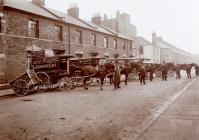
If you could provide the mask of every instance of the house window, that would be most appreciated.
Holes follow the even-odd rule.
[[[122,43],[122,46],[123,50],[126,50],[126,45],[124,40]]]
[[[144,52],[143,47],[140,47],[139,50],[139,54],[144,54]]]
[[[96,46],[96,35],[94,34],[92,34],[92,42],[91,42],[93,46]]]
[[[104,47],[107,48],[108,48],[108,38],[106,37],[104,37]]]
[[[114,49],[117,49],[117,41],[118,40],[114,39]]]
[[[28,22],[28,36],[30,37],[39,38],[39,25],[38,21],[30,20]]]
[[[59,41],[63,41],[63,33],[62,35],[63,31],[62,33],[62,27],[60,26],[55,26],[55,40]]]
[[[78,44],[82,44],[82,32],[77,30],[76,33],[76,43]]]

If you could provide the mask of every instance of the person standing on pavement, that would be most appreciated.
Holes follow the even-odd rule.
[[[115,73],[113,78],[114,86],[115,89],[120,88],[120,69],[118,61],[115,61],[115,65],[114,63],[115,69]]]
[[[162,75],[162,79],[163,81],[167,81],[167,77],[168,71],[166,66],[165,61],[163,61],[162,70],[161,69]]]

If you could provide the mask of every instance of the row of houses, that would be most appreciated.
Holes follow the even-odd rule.
[[[160,40],[158,37],[153,34],[153,41],[151,43],[142,37],[137,37],[137,31],[136,26],[130,23],[130,16],[125,13],[121,14],[117,11],[116,18],[109,19],[105,14],[103,18],[98,14],[94,15],[90,21],[79,18],[79,9],[75,4],[68,9],[66,9],[66,13],[51,9],[45,6],[45,0],[34,0],[30,1],[24,0],[0,0],[0,67],[0,83],[4,82],[8,82],[15,77],[25,71],[28,59],[28,52],[32,50],[45,50],[46,55],[52,55],[52,52],[58,50],[67,54],[71,54],[77,57],[87,57],[94,56],[105,57],[113,57],[117,55],[120,57],[130,57],[149,58],[152,63],[160,63],[163,61],[169,62],[184,63],[185,59],[182,60],[181,56],[190,56],[185,52]],[[168,47],[162,47],[164,43]],[[172,58],[168,60],[168,54]],[[187,57],[186,62],[189,62]],[[178,57],[180,59],[176,61]]]

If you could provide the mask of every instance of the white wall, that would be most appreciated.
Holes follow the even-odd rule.
[[[151,45],[147,45],[143,47],[144,49],[144,58],[150,59],[151,62],[154,63],[154,47]]]

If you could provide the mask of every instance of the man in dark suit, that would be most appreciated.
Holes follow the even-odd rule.
[[[145,67],[142,65],[139,70],[139,78],[141,85],[144,84],[145,85],[146,84],[145,81],[146,74]]]
[[[167,76],[168,72],[167,67],[164,61],[163,60],[162,71],[161,69],[162,75],[162,79],[163,81],[167,81]]]
[[[118,61],[115,61],[115,65],[114,63],[115,69],[115,73],[113,78],[114,86],[115,89],[120,88],[120,69]]]

